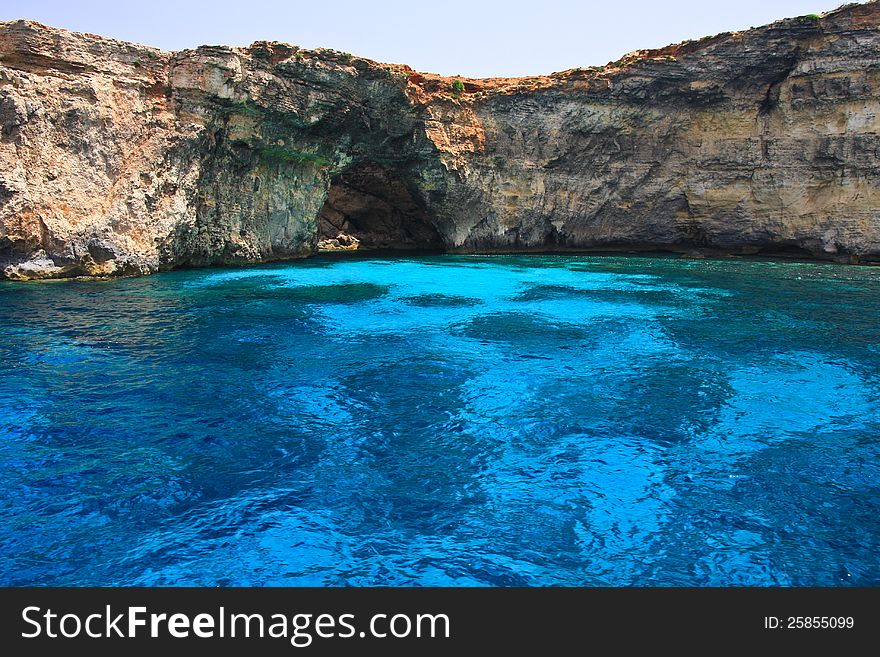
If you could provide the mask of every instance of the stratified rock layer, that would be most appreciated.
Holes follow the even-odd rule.
[[[849,5],[818,18],[794,18],[759,28],[632,54],[607,66],[521,79],[454,80],[327,50],[306,51],[286,44],[259,42],[247,48],[206,47],[174,53],[21,21],[0,23],[0,276],[13,279],[146,273],[181,266],[258,262],[307,256],[316,251],[318,241],[349,234],[361,248],[423,248],[456,251],[660,250],[739,254],[784,253],[860,262],[880,261],[880,5]]]

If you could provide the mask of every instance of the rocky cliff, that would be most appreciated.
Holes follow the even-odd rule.
[[[831,12],[629,55],[610,65],[521,79],[452,79],[374,62],[332,50],[305,50],[279,43],[257,42],[248,48],[206,47],[174,53],[21,21],[0,24],[0,276],[13,279],[144,273],[181,266],[258,262],[311,255],[323,239],[351,248],[434,249],[452,251],[660,250],[739,254],[782,253],[864,262],[880,260],[880,4],[873,2]]]

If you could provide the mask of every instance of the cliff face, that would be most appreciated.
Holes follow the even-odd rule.
[[[880,3],[847,6],[817,19],[797,18],[750,30],[633,54],[603,68],[579,69],[537,78],[456,81],[327,50],[306,51],[284,44],[259,42],[246,49],[207,47],[173,53],[20,21],[0,24],[0,276],[12,279],[142,273],[180,266],[256,262],[311,255],[320,239],[353,235],[362,248],[432,248],[452,251],[626,249],[738,253],[779,252],[855,261],[880,261]]]

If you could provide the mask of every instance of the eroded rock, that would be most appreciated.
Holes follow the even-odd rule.
[[[521,79],[455,80],[326,50],[307,51],[285,44],[258,42],[247,48],[206,47],[174,53],[20,21],[0,23],[0,274],[11,279],[147,273],[180,266],[259,262],[308,256],[319,248],[415,248],[460,251],[669,250],[689,254],[783,253],[849,261],[880,261],[880,6],[875,2],[844,7],[817,20],[798,17],[755,29],[628,55],[610,65]]]

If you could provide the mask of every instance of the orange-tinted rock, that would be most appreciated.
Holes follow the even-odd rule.
[[[185,265],[258,262],[313,254],[320,240],[338,240],[339,231],[376,248],[442,248],[453,251],[618,249],[732,253],[782,252],[843,260],[880,261],[880,8],[875,2],[844,7],[817,20],[797,17],[760,28],[630,54],[611,64],[525,78],[454,79],[332,51],[261,41],[248,48],[206,47],[175,53],[21,21],[0,24],[0,276],[13,279],[143,273]]]

